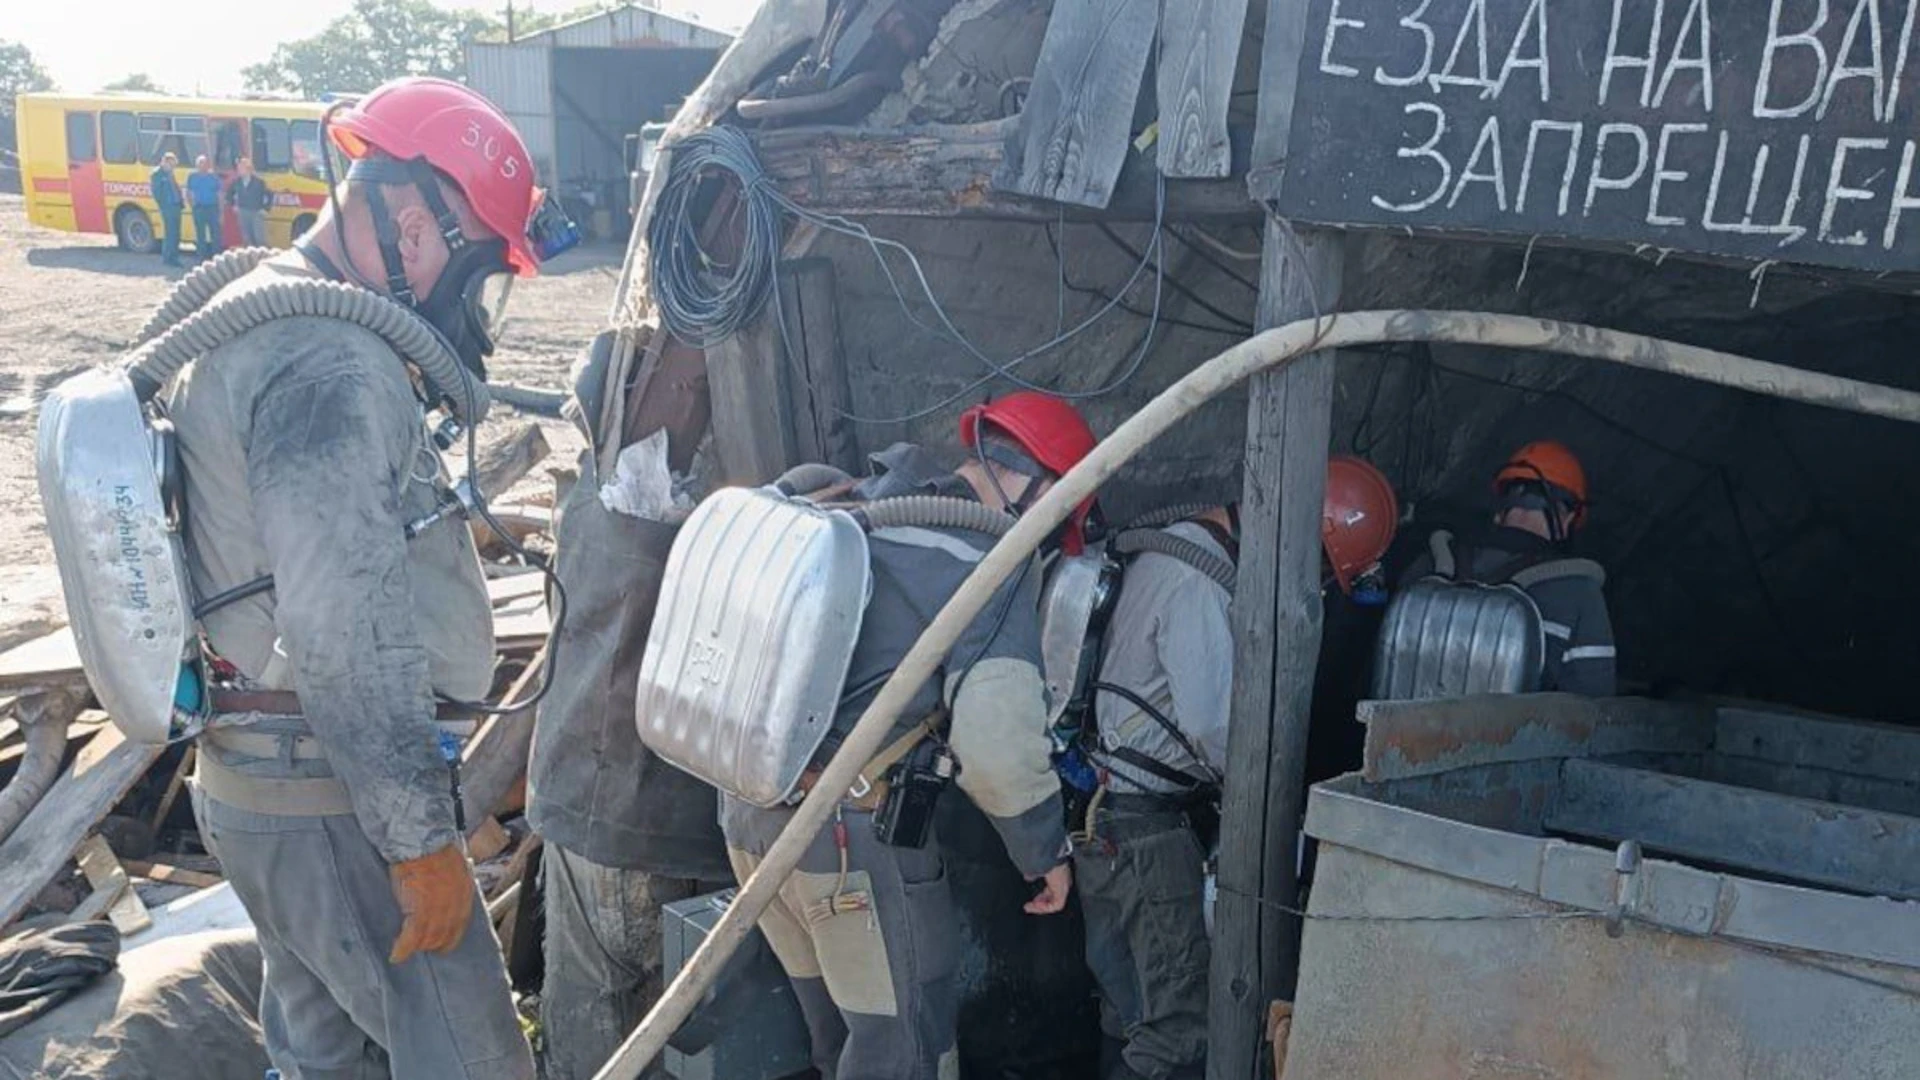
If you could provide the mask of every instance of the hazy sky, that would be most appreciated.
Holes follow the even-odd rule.
[[[89,92],[133,72],[145,71],[167,90],[221,95],[241,90],[240,68],[268,57],[279,42],[309,36],[352,7],[352,0],[201,0],[179,5],[151,0],[88,0],[82,3],[59,0],[0,0],[0,39],[25,43],[63,91]],[[760,0],[658,0],[662,11],[687,15],[716,28],[734,30],[743,25]],[[581,0],[514,0],[516,10],[566,10],[579,6]],[[506,0],[431,0],[443,7],[504,8]]]

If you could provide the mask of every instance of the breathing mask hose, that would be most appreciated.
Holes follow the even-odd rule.
[[[143,399],[157,395],[188,363],[252,329],[278,319],[305,316],[336,319],[356,324],[380,336],[407,362],[415,366],[463,424],[470,428],[485,417],[488,401],[485,385],[449,350],[438,333],[415,313],[387,298],[361,288],[337,282],[308,279],[291,279],[271,282],[225,297],[194,312],[136,350],[130,359],[130,375]]]
[[[1216,508],[1218,504],[1196,502],[1179,504],[1161,508],[1140,516],[1131,521],[1125,526],[1125,530],[1147,529],[1161,527],[1192,519]]]
[[[873,501],[853,508],[851,512],[871,530],[908,527],[960,529],[1003,538],[1018,520],[1011,515],[968,499],[926,495],[909,495]]]
[[[273,248],[249,247],[230,250],[202,263],[178,281],[166,299],[141,328],[135,338],[135,345],[146,343],[194,313],[226,286],[244,276],[277,252]]]
[[[1114,539],[1113,548],[1116,553],[1126,555],[1148,552],[1169,556],[1188,564],[1231,593],[1236,588],[1237,570],[1231,562],[1214,555],[1199,544],[1154,528],[1125,530]]]
[[[821,463],[806,463],[790,468],[774,481],[772,486],[784,496],[805,495],[838,485],[850,483],[854,478],[845,471],[833,466]]]
[[[1230,387],[1315,350],[1375,344],[1426,341],[1553,352],[1586,357],[1865,414],[1920,424],[1920,394],[1628,333],[1528,317],[1470,312],[1392,310],[1347,313],[1302,320],[1259,333],[1198,367],[1149,402],[1098,445],[1039,499],[982,559],[925,630],[866,709],[736,897],[656,1005],[597,1075],[596,1080],[635,1080],[704,997],[735,949],[748,935],[869,760],[880,750],[899,716],[1006,580],[1016,573],[1082,502],[1161,434]]]

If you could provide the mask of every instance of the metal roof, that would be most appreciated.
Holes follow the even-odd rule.
[[[519,37],[512,43],[512,47],[553,48],[631,48],[664,47],[721,49],[732,43],[732,36],[684,17],[630,4]]]

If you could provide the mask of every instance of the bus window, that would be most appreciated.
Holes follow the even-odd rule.
[[[173,152],[181,165],[192,168],[199,157],[207,153],[204,118],[198,117],[143,113],[138,116],[141,144],[146,149],[143,158],[148,164],[157,164],[166,152]]]
[[[67,112],[66,117],[66,138],[68,159],[70,163],[93,162],[96,157],[95,116],[90,112]]]
[[[291,164],[294,172],[307,178],[320,179],[323,175],[323,167],[320,159],[321,147],[318,120],[296,120],[290,124],[291,142]]]
[[[212,138],[214,166],[219,171],[230,171],[237,167],[238,159],[244,155],[242,141],[242,125],[240,120],[216,120],[213,124]]]
[[[281,119],[253,119],[251,123],[252,156],[256,170],[263,173],[287,172],[291,167],[292,161],[288,121]]]
[[[139,160],[141,139],[134,116],[129,112],[110,111],[102,113],[100,119],[102,156],[106,162],[114,164],[132,164]]]

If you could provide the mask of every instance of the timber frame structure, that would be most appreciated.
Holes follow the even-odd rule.
[[[1085,223],[1236,229],[1260,236],[1254,330],[1341,310],[1358,237],[1338,219],[1282,215],[1306,199],[1295,144],[1303,135],[1337,145],[1365,138],[1327,130],[1340,99],[1327,88],[1352,65],[1340,61],[1341,34],[1361,35],[1365,24],[1332,0],[1061,0],[970,0],[937,6],[946,20],[929,56],[908,65],[906,84],[870,115],[832,124],[750,128],[766,177],[785,198],[816,213],[909,228],[941,223],[1035,231]],[[1323,622],[1318,520],[1335,414],[1337,355],[1325,350],[1254,379],[1244,401],[1244,450],[1236,470],[1245,525],[1234,610],[1235,676],[1211,986],[1210,1078],[1240,1080],[1264,1074],[1269,1004],[1291,998],[1300,931],[1295,843],[1306,802],[1307,731]],[[702,349],[662,332],[648,271],[647,228],[669,170],[652,175],[635,227],[612,316],[611,362],[592,389],[598,467],[609,475],[621,447],[665,429],[675,470],[703,470],[710,483],[761,483],[803,460],[857,468],[862,458],[846,339],[854,334],[817,224],[797,223],[783,238],[777,307],[738,335]],[[1014,73],[1019,107],[999,115],[910,124],[916,109],[890,106],[941,77],[941,52],[967,24],[1019,19],[1046,27],[1029,74]],[[823,0],[770,0],[677,115],[661,145],[667,162],[677,141],[715,124],[741,124],[737,106],[818,35],[840,5]],[[1707,233],[1624,235],[1618,222],[1591,229],[1574,219],[1546,242],[1592,252],[1671,247],[1704,261],[1743,260],[1766,272],[1746,247],[1714,248]],[[1404,224],[1423,234],[1504,240],[1531,261],[1538,228],[1413,215]],[[1889,267],[1797,252],[1783,261],[1902,275],[1914,260]],[[1526,2],[1491,0],[1522,52]],[[1621,187],[1596,158],[1586,200]],[[1470,130],[1448,175],[1481,167]],[[1379,132],[1388,163],[1414,156],[1394,144],[1406,131]],[[724,248],[728,214],[714,212],[702,228]],[[1551,118],[1544,71],[1535,123],[1572,124]],[[1394,57],[1385,45],[1363,57],[1386,66]],[[1721,71],[1741,57],[1701,59]],[[1378,16],[1390,4],[1348,4]],[[1314,161],[1335,157],[1316,142]]]

